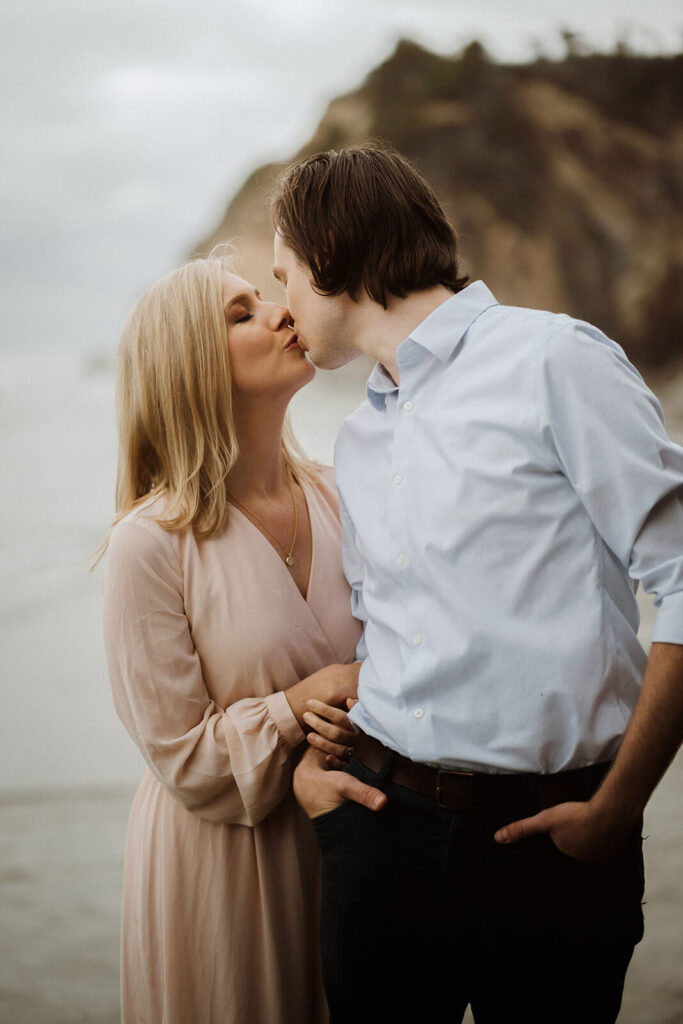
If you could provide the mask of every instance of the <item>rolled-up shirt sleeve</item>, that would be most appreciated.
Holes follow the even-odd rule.
[[[680,552],[683,547],[683,486],[676,490],[668,494],[650,513],[634,545],[630,574],[642,580],[643,587],[648,593],[652,593],[658,610],[651,641],[683,644],[683,559]],[[678,538],[678,551],[667,558],[663,555],[674,536]]]
[[[182,574],[171,536],[157,526],[126,520],[114,529],[109,549],[104,592],[104,634],[106,654],[116,710],[153,773],[176,800],[193,813],[216,822],[254,826],[280,803],[292,781],[290,750],[305,738],[283,692],[238,700],[226,708],[219,707],[207,691],[199,655],[195,649],[184,607]]]
[[[630,573],[653,596],[658,612],[652,640],[683,644],[683,449],[667,437],[660,405],[619,346],[596,329],[573,321],[546,341],[539,352],[538,391],[542,437],[557,461],[556,468],[565,474],[602,538]]]

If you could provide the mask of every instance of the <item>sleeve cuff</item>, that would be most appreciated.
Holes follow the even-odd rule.
[[[265,702],[270,716],[275,723],[278,732],[288,747],[293,749],[306,738],[289,704],[284,691],[280,691],[265,698]]]
[[[659,642],[683,644],[683,592],[674,592],[663,598],[656,617],[652,638],[652,642]]]

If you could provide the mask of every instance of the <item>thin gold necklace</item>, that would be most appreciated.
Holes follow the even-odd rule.
[[[291,471],[287,470],[287,475],[288,483],[294,514],[294,531],[291,543],[288,550],[285,549],[278,539],[261,519],[247,506],[228,490],[227,493],[230,499],[252,517],[275,542],[280,549],[284,554],[284,561],[290,567],[294,565],[293,551],[296,543],[298,528],[298,511],[293,488]]]

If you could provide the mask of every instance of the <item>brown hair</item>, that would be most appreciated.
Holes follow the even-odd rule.
[[[458,274],[456,235],[428,182],[401,154],[383,146],[368,144],[337,151],[332,150],[303,159],[284,169],[277,181],[271,203],[272,223],[301,262],[309,266],[315,287],[322,294],[335,295],[346,291],[354,300],[362,289],[386,309],[389,294],[402,298],[410,293],[441,284],[455,293],[463,289],[469,278]]]

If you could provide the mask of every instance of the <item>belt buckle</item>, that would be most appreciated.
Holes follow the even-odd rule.
[[[470,782],[465,782],[464,779],[473,779],[475,774],[473,771],[459,770],[449,770],[440,768],[437,772],[436,789],[436,796],[437,804],[440,808],[450,810],[471,811],[474,806],[474,788]],[[444,791],[443,780],[449,779],[462,785],[455,787],[455,791],[451,789],[452,794],[458,793],[461,799],[450,802],[444,802]]]

